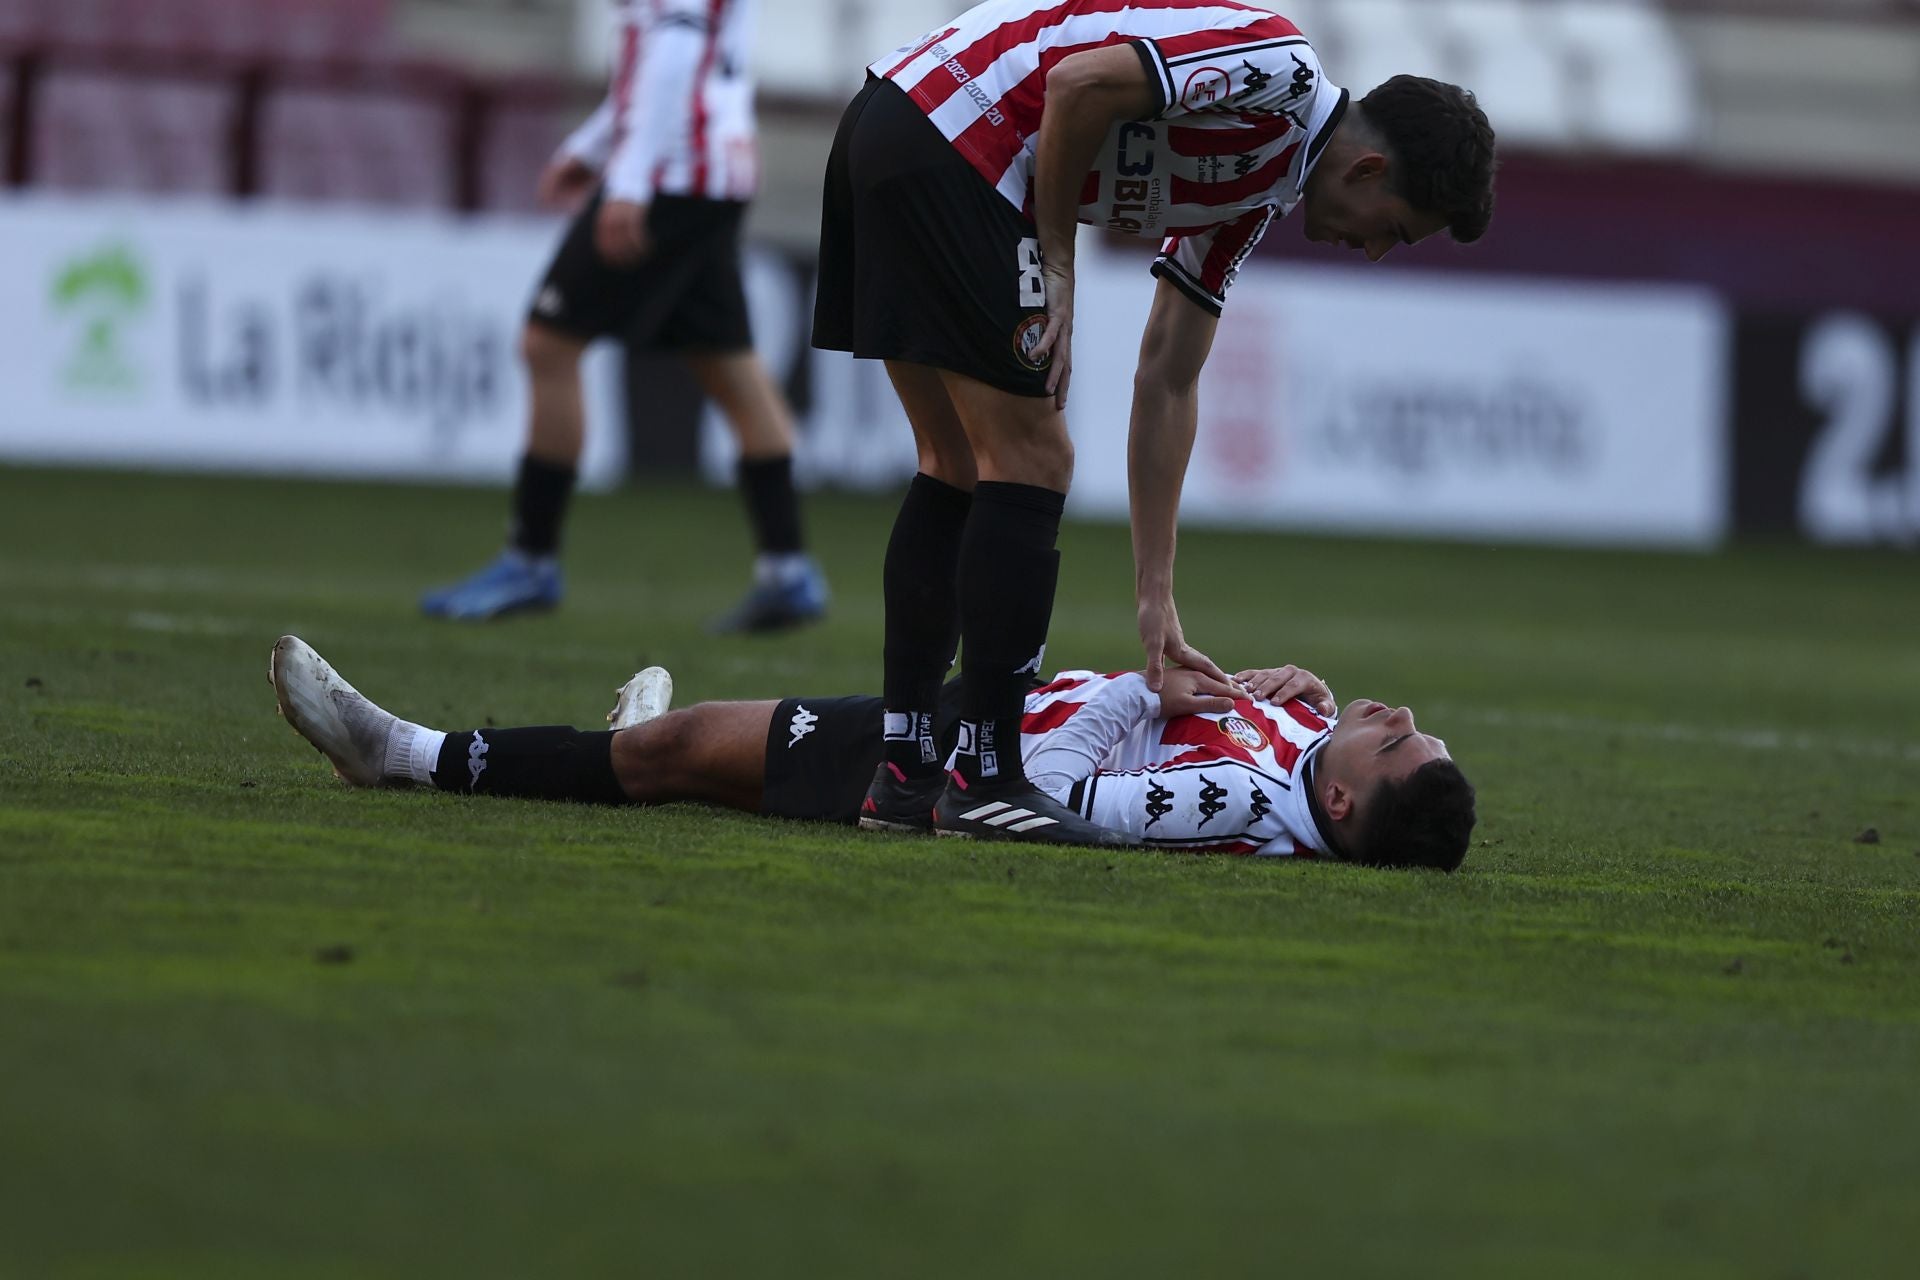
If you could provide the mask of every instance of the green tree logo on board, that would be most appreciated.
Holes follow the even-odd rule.
[[[74,316],[81,326],[79,342],[63,373],[66,384],[76,389],[126,391],[139,387],[140,371],[126,355],[121,339],[126,325],[145,309],[150,294],[146,270],[125,245],[113,245],[68,262],[56,275],[51,290],[53,305],[58,312]]]

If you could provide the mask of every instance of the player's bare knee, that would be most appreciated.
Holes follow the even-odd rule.
[[[618,732],[613,739],[612,762],[621,788],[630,799],[640,803],[666,803],[680,797],[684,772],[695,764],[691,757],[698,747],[698,707],[671,711],[657,718]]]
[[[536,378],[567,376],[576,371],[585,346],[577,339],[540,324],[528,323],[522,327],[520,339],[520,354],[531,374]]]

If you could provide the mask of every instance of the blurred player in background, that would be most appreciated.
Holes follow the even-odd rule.
[[[1086,821],[1043,796],[1023,775],[1020,718],[1027,678],[1040,670],[1057,574],[1056,537],[1074,460],[1063,412],[1072,370],[1075,222],[1164,239],[1136,378],[1129,453],[1138,617],[1149,687],[1158,691],[1168,662],[1221,673],[1184,639],[1173,596],[1177,503],[1196,427],[1196,386],[1229,285],[1272,219],[1304,204],[1307,237],[1362,252],[1372,261],[1444,229],[1462,243],[1479,238],[1491,219],[1494,133],[1469,93],[1436,81],[1398,76],[1357,101],[1328,81],[1307,39],[1288,21],[1262,9],[1208,0],[989,0],[870,65],[868,83],[846,112],[827,167],[814,344],[884,360],[916,435],[920,466],[895,523],[885,565],[885,758],[870,791],[878,825],[927,825],[937,805],[943,829],[964,829],[980,798],[1004,801],[1058,817],[1034,838],[1088,840]],[[932,712],[958,636],[964,639],[959,769],[943,777]]]
[[[682,358],[707,396],[719,405],[739,444],[738,476],[757,546],[752,589],[738,607],[712,624],[719,631],[768,631],[807,622],[824,614],[828,595],[824,575],[804,548],[792,467],[794,432],[790,409],[752,346],[739,245],[742,219],[758,178],[752,84],[748,69],[754,0],[621,0],[612,87],[605,102],[565,143],[541,179],[541,198],[559,208],[585,200],[537,291],[521,339],[531,392],[529,436],[514,491],[509,544],[496,560],[468,579],[424,595],[421,606],[430,616],[475,620],[557,605],[563,592],[558,557],[565,511],[574,487],[584,432],[580,363],[589,342],[607,336],[635,348],[673,351]]]
[[[1176,852],[1325,857],[1370,865],[1457,868],[1476,822],[1474,789],[1450,758],[1445,742],[1417,730],[1411,710],[1360,699],[1336,716],[1332,692],[1314,673],[1289,666],[1240,672],[1230,684],[1193,669],[1171,671],[1156,694],[1140,673],[1067,672],[1025,695],[1021,726],[1031,777],[1056,802],[1089,819],[1090,842],[1136,845]],[[281,714],[355,786],[417,783],[455,792],[602,803],[700,802],[783,818],[854,823],[880,751],[881,698],[860,697],[701,704],[667,715],[672,683],[660,667],[640,672],[622,688],[611,732],[582,732],[562,726],[442,732],[401,720],[364,697],[303,641],[288,635],[274,646],[270,672]],[[971,838],[1020,838],[1055,819],[1006,802],[982,801]]]

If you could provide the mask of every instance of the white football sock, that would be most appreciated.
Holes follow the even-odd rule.
[[[810,565],[810,557],[804,552],[786,553],[761,553],[756,556],[754,568],[755,581],[760,584],[789,585],[804,578]]]
[[[447,734],[396,718],[389,730],[382,773],[386,778],[405,778],[421,784],[432,785],[433,771]]]

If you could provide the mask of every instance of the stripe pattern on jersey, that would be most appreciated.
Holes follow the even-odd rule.
[[[1231,713],[1152,718],[1150,709],[1116,731],[1111,710],[1095,712],[1095,707],[1151,707],[1138,673],[1068,672],[1027,695],[1022,723],[1023,757],[1031,763],[1076,737],[1099,766],[1070,787],[1062,802],[1091,821],[1132,834],[1144,844],[1173,851],[1281,856],[1316,855],[1322,845],[1303,786],[1306,762],[1329,738],[1332,724],[1298,699],[1279,707],[1238,699]]]
[[[616,7],[617,53],[610,97],[613,109],[611,151],[617,154],[635,130],[644,130],[652,157],[651,178],[656,194],[743,201],[752,197],[758,184],[757,138],[753,106],[754,87],[748,65],[752,44],[753,0],[620,0]],[[666,105],[657,118],[646,118],[641,80],[646,71],[649,39],[670,28],[696,32],[702,41],[685,101]]]
[[[1345,94],[1327,84],[1307,38],[1285,17],[1233,0],[987,0],[941,28],[871,64],[871,71],[898,84],[969,163],[1014,206],[1031,215],[1033,168],[1048,72],[1079,51],[1131,44],[1155,87],[1157,100],[1152,118],[1116,124],[1083,188],[1079,219],[1112,230],[1164,239],[1159,273],[1216,315],[1239,269],[1275,214],[1289,211],[1336,122]]]

